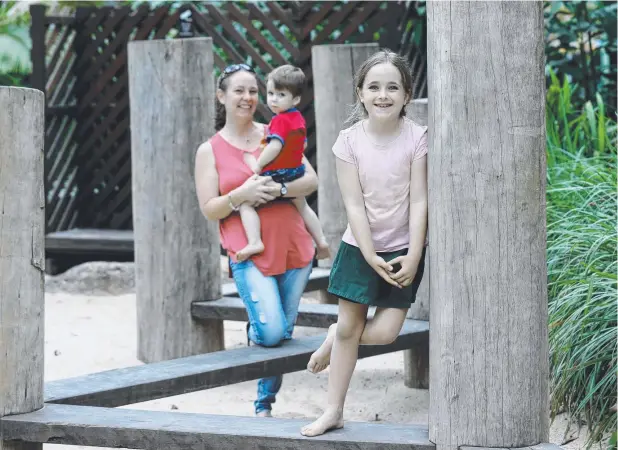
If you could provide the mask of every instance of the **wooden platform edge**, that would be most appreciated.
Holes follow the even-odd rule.
[[[315,438],[307,438],[299,434],[300,428],[312,420],[266,418],[136,410],[48,404],[42,409],[31,413],[0,418],[0,427],[3,439],[42,443],[138,449],[163,448],[167,450],[178,450],[192,448],[203,450],[225,450],[267,448],[271,450],[297,449],[302,450],[350,449],[371,450],[428,450],[436,448],[428,439],[427,427],[417,425],[381,424],[350,422],[343,428]]]
[[[315,267],[313,267],[307,284],[305,288],[304,292],[308,292],[320,290],[327,288],[330,274],[330,269]],[[238,297],[238,292],[234,282],[227,282],[222,285],[222,296],[227,297]]]
[[[248,321],[246,309],[240,298],[236,297],[224,297],[218,300],[194,302],[191,306],[191,314],[196,320],[212,319],[238,321]],[[326,328],[332,324],[337,322],[338,312],[338,305],[324,304],[300,303],[296,322],[296,326],[304,326],[311,327]]]
[[[563,447],[553,443],[540,443],[540,444],[523,447],[502,447],[498,448],[494,447],[487,447],[465,446],[460,446],[459,450],[563,450]]]
[[[288,341],[279,347],[269,348],[254,346],[234,349],[187,357],[161,362],[107,371],[61,380],[52,381],[45,384],[45,402],[91,406],[115,407],[183,394],[270,376],[304,370],[311,354],[320,346],[326,333],[316,336]],[[368,357],[407,349],[429,338],[429,327],[427,322],[407,319],[399,336],[394,343],[382,346],[360,346],[359,351],[359,358]],[[306,376],[314,376],[308,372]]]

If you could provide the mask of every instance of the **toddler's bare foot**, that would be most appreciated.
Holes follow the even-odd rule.
[[[327,409],[322,416],[312,423],[306,426],[301,429],[301,434],[308,437],[312,437],[321,435],[330,430],[342,428],[344,426],[343,419],[343,413],[341,409],[336,408],[334,409]]]
[[[329,246],[327,242],[326,241],[322,241],[317,243],[316,244],[317,249],[316,254],[316,259],[325,259],[330,258],[331,254]]]
[[[336,324],[332,324],[329,328],[327,336],[325,340],[322,344],[311,356],[307,368],[311,372],[315,374],[320,372],[327,368],[330,362],[330,357],[335,336],[336,328]]]
[[[242,249],[236,253],[236,258],[239,263],[248,259],[252,256],[260,253],[264,251],[264,245],[261,241],[254,244],[248,244]]]
[[[258,417],[265,417],[269,418],[272,417],[271,411],[269,410],[264,410],[260,411],[255,414],[257,418]]]

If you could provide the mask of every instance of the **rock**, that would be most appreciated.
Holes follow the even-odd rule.
[[[75,294],[104,295],[123,295],[135,292],[135,266],[133,262],[109,262],[97,261],[84,263],[73,267],[65,272],[57,275],[45,275],[45,291],[52,293],[61,292]],[[223,283],[234,281],[228,276],[228,268],[227,257],[221,256],[221,277]]]
[[[75,293],[95,295],[120,295],[135,292],[135,274],[134,263],[130,262],[87,262],[74,267],[61,274],[55,276],[45,275],[45,288],[46,292],[58,292]]]

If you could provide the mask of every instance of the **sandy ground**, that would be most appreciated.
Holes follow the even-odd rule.
[[[58,291],[58,284],[46,294],[45,347],[45,380],[49,381],[112,369],[142,364],[136,357],[136,310],[134,292],[117,295],[96,295],[74,292],[69,283],[64,283],[64,287],[72,293]],[[406,388],[403,383],[403,354],[399,352],[360,360],[352,380],[345,411],[345,420],[397,423],[428,424],[429,391]],[[126,408],[246,416],[253,415],[252,402],[255,398],[256,382],[251,381],[199,392],[127,406]],[[284,418],[306,418],[308,422],[320,414],[326,399],[327,371],[316,376],[303,371],[286,375],[282,389],[273,408],[273,416]],[[568,450],[583,448],[584,431],[572,430],[565,438],[566,418],[560,415],[552,424],[550,441],[561,445]],[[225,322],[225,340],[227,349],[245,346],[244,323]],[[296,327],[295,337],[319,334],[324,330]],[[90,447],[45,444],[45,450],[85,449]],[[316,301],[309,296],[302,301]]]

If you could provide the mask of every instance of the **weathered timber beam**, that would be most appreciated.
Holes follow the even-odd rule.
[[[192,356],[138,366],[118,369],[45,383],[45,402],[91,406],[115,407],[198,391],[284,373],[289,373],[305,369],[310,356],[321,344],[325,335],[287,341],[281,347],[269,348],[253,346]],[[428,322],[407,319],[399,336],[393,344],[381,346],[360,346],[359,351],[359,358],[405,350],[428,338]]]
[[[309,438],[300,435],[299,430],[309,420],[246,417],[103,408],[66,405],[46,405],[44,409],[31,413],[3,418],[1,424],[5,438],[32,442],[117,448],[183,450],[189,448],[203,450],[252,450],[260,448],[275,450],[434,450],[434,445],[428,441],[428,432],[425,426],[402,424],[381,424],[346,422],[345,428],[331,432],[319,437]]]
[[[247,321],[247,313],[243,303],[238,297],[224,297],[216,301],[194,302],[191,307],[192,316],[196,319],[212,319],[238,321]],[[329,304],[312,304],[300,303],[296,326],[302,326],[326,328],[332,324],[337,322],[338,310],[338,306]],[[369,318],[373,315],[373,308],[370,312]]]
[[[305,288],[305,292],[309,292],[323,289],[327,289],[330,271],[331,270],[327,269],[314,267],[311,274],[308,282]],[[234,282],[222,284],[222,296],[229,297],[238,297],[238,292]]]

